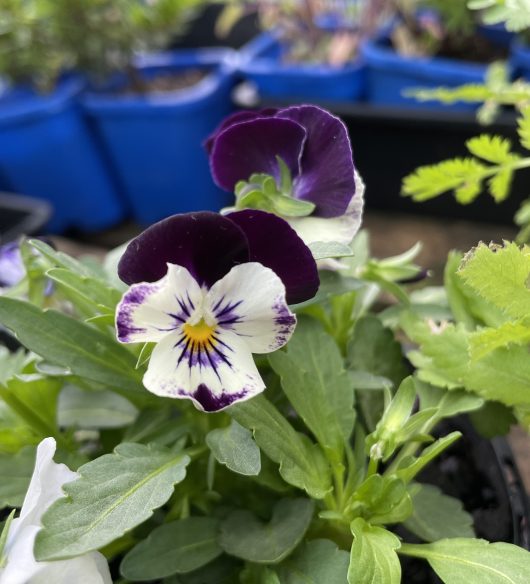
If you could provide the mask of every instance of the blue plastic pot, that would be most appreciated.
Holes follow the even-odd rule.
[[[428,57],[404,57],[395,52],[392,46],[388,29],[372,39],[368,40],[361,45],[361,54],[367,65],[367,98],[370,103],[379,105],[429,109],[446,109],[467,111],[475,109],[475,104],[458,103],[448,106],[435,101],[420,102],[411,97],[404,97],[403,92],[408,89],[415,88],[434,88],[442,86],[455,87],[463,84],[484,82],[487,69],[486,65],[471,63],[448,58]]]
[[[505,47],[509,47],[515,36],[513,32],[507,30],[504,23],[498,23],[496,24],[483,24],[479,25],[478,30],[479,34],[493,43],[499,46]]]
[[[135,219],[142,223],[151,223],[174,213],[205,209],[217,210],[230,203],[233,198],[217,188],[212,181],[203,142],[223,118],[232,111],[231,92],[234,80],[233,51],[218,49],[201,49],[180,51],[149,56],[140,59],[137,64],[138,74],[147,77],[193,69],[205,69],[210,73],[192,87],[174,91],[144,95],[95,92],[86,94],[83,99],[83,105],[107,149]]]
[[[258,36],[241,50],[240,72],[246,79],[255,83],[261,96],[276,98],[356,101],[363,97],[365,86],[365,66],[358,60],[341,67],[334,67],[323,64],[286,63],[282,61],[285,48],[280,41],[278,32],[270,33],[266,32]]]
[[[87,230],[95,230],[110,226],[122,218],[124,211],[108,172],[77,104],[77,99],[83,87],[83,82],[78,78],[71,77],[60,82],[52,94],[40,95],[29,89],[21,88],[9,89],[0,95],[0,175],[3,189],[48,201],[53,206],[53,214],[47,226],[47,231],[58,232],[71,227]]]
[[[512,43],[510,49],[510,63],[512,67],[514,75],[517,79],[521,77],[530,82],[530,46],[518,39],[515,39]]]

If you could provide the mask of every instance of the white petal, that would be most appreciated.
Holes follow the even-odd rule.
[[[39,525],[28,525],[17,530],[16,538],[10,541],[6,547],[7,562],[3,570],[0,570],[0,584],[28,584],[31,578],[40,572],[45,567],[45,563],[39,563],[34,559],[33,550],[34,542],[37,534],[40,529]],[[13,529],[10,529],[9,536],[11,535]]]
[[[215,335],[214,348],[210,347],[208,351],[192,352],[181,341],[183,336],[174,332],[158,343],[153,352],[143,382],[146,388],[157,395],[181,399],[190,398],[198,409],[209,412],[221,410],[238,401],[246,400],[263,391],[265,386],[255,365],[250,351],[244,340],[232,332],[219,329]]]
[[[7,545],[12,537],[16,537],[16,532],[28,525],[40,525],[40,520],[43,514],[51,504],[64,495],[62,488],[64,484],[76,479],[78,475],[63,464],[58,464],[53,461],[56,445],[54,438],[46,438],[38,445],[34,471],[21,510],[20,517],[13,521],[9,534]]]
[[[221,329],[232,331],[243,339],[251,353],[268,353],[276,350],[287,343],[296,325],[296,317],[289,309],[285,299],[285,287],[279,277],[270,269],[257,262],[250,262],[235,267],[225,276],[213,285],[206,296],[205,310],[209,310]]]
[[[66,560],[43,563],[45,568],[31,579],[27,584],[112,584],[109,568],[106,560],[103,555],[97,552],[93,552],[82,556]]]
[[[203,295],[199,285],[186,268],[168,263],[168,272],[162,279],[153,283],[143,283],[133,284],[124,295],[117,308],[116,317],[116,325],[118,340],[125,343],[134,342],[157,342],[169,333],[179,327],[195,313],[199,310]]]
[[[311,216],[296,218],[285,218],[297,233],[307,246],[315,242],[335,242],[349,244],[358,231],[361,226],[364,203],[364,196],[365,186],[359,174],[355,171],[356,191],[344,215],[338,217],[328,218],[324,218]]]

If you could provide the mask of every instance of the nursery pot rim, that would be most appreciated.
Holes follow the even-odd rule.
[[[0,192],[0,209],[6,209],[26,214],[17,224],[0,234],[0,244],[14,240],[20,236],[26,234],[33,234],[39,230],[46,224],[52,213],[52,206],[44,200],[30,197],[22,195]]]
[[[155,113],[160,110],[175,109],[192,109],[214,98],[219,88],[228,83],[235,68],[236,58],[236,53],[233,49],[215,48],[205,49],[187,49],[140,55],[135,60],[135,66],[140,74],[160,70],[211,69],[206,76],[193,86],[166,92],[153,92],[145,94],[117,94],[106,91],[88,90],[81,97],[81,103],[88,113],[115,115],[134,113]],[[117,83],[118,87],[124,83],[123,75]]]

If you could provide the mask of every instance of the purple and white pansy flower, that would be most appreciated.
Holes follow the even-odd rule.
[[[227,118],[210,137],[205,145],[209,155],[211,172],[217,185],[236,194],[236,208],[260,208],[276,213],[287,220],[307,245],[319,242],[333,242],[349,244],[360,227],[363,207],[364,185],[355,167],[348,132],[342,121],[325,110],[312,104],[285,108],[238,112]]]
[[[3,288],[9,288],[19,283],[25,277],[25,268],[22,260],[19,243],[17,242],[10,242],[0,246],[0,290]]]
[[[296,325],[296,318],[287,305],[304,301],[315,295],[319,282],[316,264],[309,249],[284,220],[272,214],[257,210],[245,210],[224,216],[207,211],[173,216],[150,227],[129,244],[120,261],[118,271],[120,278],[130,286],[117,308],[116,323],[118,340],[125,343],[155,342],[143,383],[148,390],[160,396],[191,399],[197,408],[209,412],[221,410],[236,402],[248,399],[264,390],[265,386],[253,360],[252,353],[269,353],[283,346],[289,339]]]

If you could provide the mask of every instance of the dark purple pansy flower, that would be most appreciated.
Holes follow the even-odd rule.
[[[233,191],[241,181],[249,181],[252,176],[261,173],[272,176],[281,191],[282,165],[290,172],[290,192],[281,194],[315,205],[310,215],[305,210],[298,216],[284,216],[307,244],[317,241],[337,241],[349,243],[360,226],[362,211],[364,186],[355,168],[347,129],[341,120],[319,107],[310,105],[301,105],[278,110],[268,109],[255,112],[239,112],[227,118],[204,144],[209,154],[211,171],[215,182],[223,189]]]
[[[131,286],[118,306],[116,318],[117,336],[121,342],[156,342],[144,380],[146,388],[157,395],[192,399],[196,406],[205,411],[218,411],[237,401],[248,399],[266,388],[252,359],[252,353],[268,353],[285,345],[294,329],[297,320],[288,307],[288,303],[301,302],[315,295],[319,283],[316,265],[310,251],[287,223],[275,215],[255,210],[246,210],[223,216],[209,212],[175,215],[150,227],[130,243],[120,261],[118,271],[120,278]]]

